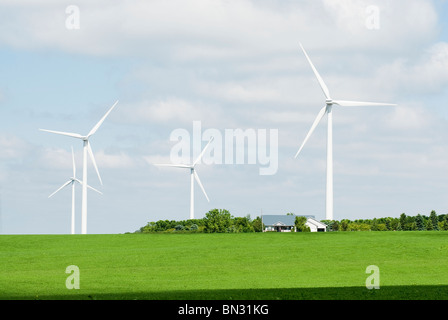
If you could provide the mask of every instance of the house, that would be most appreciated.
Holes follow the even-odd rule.
[[[308,218],[306,224],[309,228],[310,227],[311,232],[326,232],[327,228],[327,225],[312,217],[313,218]]]
[[[295,231],[295,221],[296,215],[262,215],[261,217],[264,228],[263,232],[269,231],[284,232],[288,232]],[[310,215],[304,215],[307,219],[306,225],[310,228],[311,232],[325,232],[327,227],[325,224],[315,219],[315,217]]]

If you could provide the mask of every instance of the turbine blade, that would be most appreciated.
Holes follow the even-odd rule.
[[[106,118],[116,105],[117,105],[118,101],[118,99],[113,105],[107,112],[100,120],[91,130],[88,134],[87,137],[88,137],[94,134],[102,124]]]
[[[94,157],[93,152],[91,148],[90,143],[91,142],[87,141],[87,146],[88,152],[89,154],[95,169],[99,179],[101,185],[103,185],[102,180],[100,176],[96,162]]]
[[[83,139],[84,137],[79,134],[73,133],[63,132],[50,130],[44,129],[40,129],[38,130],[43,131],[57,134],[62,135],[68,136],[76,138]]]
[[[313,124],[301,146],[297,153],[296,152],[295,158],[297,158],[297,157],[313,132],[318,124],[326,113],[326,106],[319,111],[319,112]]]
[[[369,102],[352,101],[334,100],[333,99],[333,104],[336,104],[340,106],[345,106],[350,107],[355,106],[396,106],[396,104],[383,103]]]
[[[87,189],[88,188],[94,191],[95,191],[100,194],[101,194],[103,193],[98,190],[94,188],[89,185],[87,185]],[[74,180],[80,184],[81,185],[83,185],[83,182],[76,178]]]
[[[89,185],[87,185],[87,189],[88,188],[102,195],[102,194],[103,193],[98,190],[94,188]]]
[[[214,137],[211,137],[211,138],[208,143],[202,151],[201,153],[193,164],[194,167],[202,157],[204,154],[206,150],[212,141],[213,141]]]
[[[76,175],[76,168],[74,154],[73,147],[71,147],[72,153],[73,169],[73,176],[75,179]]]
[[[313,64],[311,60],[307,54],[301,43],[300,42],[300,46],[310,65],[325,95],[327,99],[330,99],[330,94],[328,89],[322,78]]]
[[[205,196],[208,201],[209,203],[210,201],[201,182],[198,175],[197,174],[195,170],[193,170],[193,174],[196,181],[202,190]]]
[[[62,189],[68,185],[73,181],[71,180],[69,180],[60,187],[50,195],[49,196],[48,198],[52,197],[52,196]]]
[[[193,166],[189,165],[175,164],[153,164],[156,166],[174,167],[181,168],[190,168]]]

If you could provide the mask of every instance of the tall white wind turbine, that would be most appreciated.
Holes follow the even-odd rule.
[[[314,73],[323,92],[326,98],[325,105],[319,112],[316,118],[297,153],[296,152],[295,159],[297,157],[312,134],[318,124],[325,114],[327,114],[327,168],[326,191],[326,220],[333,220],[333,149],[332,114],[333,105],[336,105],[344,107],[361,106],[395,106],[396,104],[365,102],[338,100],[333,100],[330,96],[329,90],[301,44],[300,46]]]
[[[186,165],[182,164],[154,164],[157,166],[175,167],[180,168],[185,168],[190,169],[190,182],[191,186],[190,203],[190,219],[194,219],[194,183],[195,179],[196,181],[202,190],[208,202],[209,201],[210,201],[195,169],[196,164],[198,163],[204,154],[207,148],[213,140],[213,136],[208,143],[202,151],[196,160],[191,164]]]
[[[72,150],[73,172],[73,176],[59,188],[48,197],[49,198],[51,197],[62,189],[71,184],[72,188],[72,203],[71,222],[71,234],[75,234],[75,182],[76,182],[82,185],[83,184],[80,180],[76,178],[76,169],[74,155],[73,148],[72,146]],[[88,185],[86,187],[98,193],[102,194],[101,192],[94,188]]]
[[[90,144],[89,139],[98,129],[112,110],[117,105],[118,101],[116,101],[113,105],[94,127],[90,131],[87,135],[82,135],[75,133],[70,133],[43,129],[39,129],[39,130],[48,132],[80,139],[83,141],[83,165],[82,204],[82,214],[81,212],[82,223],[81,224],[82,234],[87,234],[87,152],[89,155],[95,168],[98,177],[102,186],[102,181],[99,173],[93,153]]]

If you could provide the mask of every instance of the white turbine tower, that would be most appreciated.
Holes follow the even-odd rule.
[[[194,180],[197,180],[196,181],[202,190],[208,202],[209,201],[210,201],[200,180],[198,175],[195,170],[195,166],[200,160],[204,154],[208,146],[209,146],[213,139],[213,136],[208,143],[202,151],[198,157],[193,163],[193,164],[186,165],[182,164],[154,164],[157,166],[175,167],[180,168],[185,168],[190,169],[190,181],[191,185],[190,204],[190,219],[194,219]]]
[[[76,169],[74,155],[73,148],[72,146],[72,150],[73,172],[73,176],[65,183],[48,197],[49,198],[51,197],[65,187],[71,184],[72,186],[72,203],[71,222],[71,234],[75,234],[75,182],[76,182],[82,185],[83,184],[80,180],[76,178]],[[102,194],[101,192],[94,188],[88,185],[87,186],[88,188]]]
[[[98,177],[102,186],[102,181],[99,173],[93,153],[90,145],[89,138],[95,133],[118,102],[117,100],[114,104],[100,120],[90,131],[87,135],[82,135],[75,133],[70,133],[43,129],[39,129],[39,130],[48,132],[67,136],[80,139],[83,141],[83,165],[82,204],[82,214],[81,212],[82,224],[81,226],[82,230],[82,234],[87,234],[87,152],[88,152],[96,171]]]
[[[394,106],[397,104],[366,102],[334,100],[330,97],[329,91],[323,80],[308,56],[301,43],[300,46],[312,69],[326,98],[326,104],[319,112],[316,118],[295,157],[296,158],[299,154],[318,124],[325,114],[327,114],[327,169],[326,192],[326,220],[333,220],[333,151],[332,114],[333,105],[338,105],[343,107],[362,106]]]

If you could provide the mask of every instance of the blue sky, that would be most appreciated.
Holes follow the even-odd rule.
[[[79,179],[81,175],[82,146],[80,141],[39,131],[40,128],[86,134],[117,99],[118,104],[91,141],[104,186],[100,185],[90,162],[88,183],[104,192],[102,196],[89,192],[88,233],[117,233],[134,231],[149,221],[188,218],[190,185],[187,171],[156,168],[152,163],[169,162],[173,143],[169,136],[175,129],[184,129],[192,133],[193,121],[201,121],[203,130],[214,129],[224,134],[226,129],[278,130],[278,170],[275,175],[259,176],[259,164],[200,164],[197,169],[209,197],[209,204],[196,184],[195,209],[197,218],[214,208],[226,208],[235,216],[284,213],[311,214],[323,220],[325,212],[325,185],[326,119],[319,125],[298,159],[293,158],[324,101],[322,93],[299,47],[302,43],[335,98],[398,103],[398,107],[334,109],[334,217],[339,220],[390,216],[428,214],[432,210],[446,214],[448,205],[447,139],[448,57],[448,2],[439,0],[277,1],[205,1],[201,0],[128,2],[124,1],[0,1],[0,153],[1,233],[69,233],[71,194],[67,188],[48,200],[49,195],[71,176],[71,147],[74,146]],[[66,9],[70,4],[79,7],[80,29],[66,29]],[[378,7],[380,27],[374,30],[366,28],[366,7]],[[80,231],[81,189],[77,188],[77,231]]]

